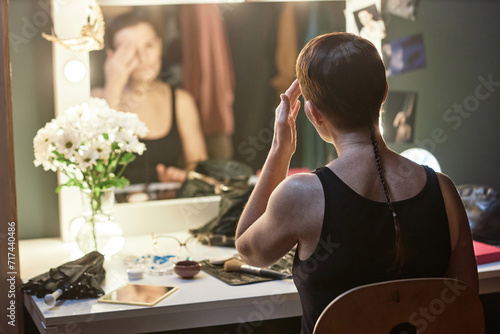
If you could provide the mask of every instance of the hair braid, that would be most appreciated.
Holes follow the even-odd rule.
[[[375,128],[372,122],[370,122],[370,138],[371,140],[376,162],[378,175],[383,188],[384,193],[386,201],[389,207],[392,212],[393,219],[395,232],[395,257],[393,262],[390,268],[390,271],[396,271],[399,273],[400,270],[404,261],[404,252],[401,233],[399,221],[391,200],[386,180],[383,174],[383,169],[377,141],[375,133]]]

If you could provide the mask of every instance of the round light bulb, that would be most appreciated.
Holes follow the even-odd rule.
[[[437,172],[441,172],[441,168],[435,156],[430,152],[424,149],[420,148],[412,148],[406,150],[401,153],[401,155],[416,163],[423,165],[427,165]]]
[[[71,82],[75,83],[79,82],[85,77],[86,71],[85,65],[80,61],[76,60],[72,60],[67,63],[66,64],[64,68],[64,74],[67,80]]]

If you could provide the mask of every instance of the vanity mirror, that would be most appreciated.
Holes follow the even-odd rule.
[[[325,32],[345,30],[345,20],[343,14],[345,3],[340,1],[319,1],[315,2],[287,3],[283,2],[227,3],[217,5],[227,37],[229,52],[233,62],[234,92],[233,114],[234,118],[233,159],[247,164],[256,169],[260,168],[266,156],[272,137],[274,110],[278,102],[279,94],[293,81],[295,56],[310,37]],[[62,110],[89,97],[91,86],[103,86],[102,70],[106,50],[87,52],[74,53],[54,44],[53,54],[55,102],[56,110]],[[126,203],[115,206],[115,216],[124,226],[125,234],[141,233],[140,224],[132,222],[144,221],[165,228],[165,218],[198,224],[208,221],[217,211],[218,197],[158,201],[146,203]],[[117,13],[130,10],[149,13],[166,26],[173,20],[180,21],[179,12],[186,4],[172,6],[173,2],[167,2],[168,6],[160,6],[160,1],[142,2],[140,8],[135,1],[99,1],[106,22]],[[79,191],[75,189],[64,189],[59,196],[60,210],[60,234],[65,241],[71,239],[69,224],[79,211]],[[59,6],[59,10],[53,12],[55,33],[74,31],[80,22],[68,18],[67,11],[82,12],[82,2],[70,2]],[[82,80],[70,83],[63,71],[68,62],[78,60],[86,68]],[[299,147],[293,161],[296,166],[306,165]],[[285,39],[294,39],[293,50],[286,50]],[[201,201],[204,209],[191,210],[191,206]],[[291,68],[285,69],[280,67],[283,62]],[[300,126],[307,126],[305,116]],[[290,28],[280,31],[281,25]],[[307,131],[298,131],[306,137]],[[187,209],[190,217],[184,217]],[[189,36],[182,35],[185,41]]]

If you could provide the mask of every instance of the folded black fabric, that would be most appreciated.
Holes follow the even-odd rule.
[[[30,295],[35,295],[39,298],[43,298],[45,295],[50,294],[59,289],[63,292],[59,299],[76,299],[97,298],[104,295],[104,291],[100,286],[105,277],[105,269],[103,268],[104,256],[97,251],[93,251],[74,261],[68,262],[56,268],[52,268],[47,272],[32,278],[28,282],[21,285],[21,290]]]

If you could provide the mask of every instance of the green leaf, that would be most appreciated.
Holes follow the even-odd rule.
[[[83,189],[85,188],[83,184],[80,180],[74,179],[70,179],[69,181],[63,184],[61,184],[55,189],[56,193],[59,193],[62,188],[62,187],[66,186],[68,187],[75,186],[81,188],[79,189]]]
[[[116,180],[115,187],[121,188],[122,189],[130,184],[130,182],[127,178],[123,177],[120,177],[115,179]]]
[[[120,165],[124,165],[129,163],[135,160],[136,158],[134,154],[130,152],[126,152],[121,158],[119,162]]]
[[[105,172],[105,168],[103,163],[102,162],[98,162],[95,167],[96,171],[100,173],[101,173]]]

